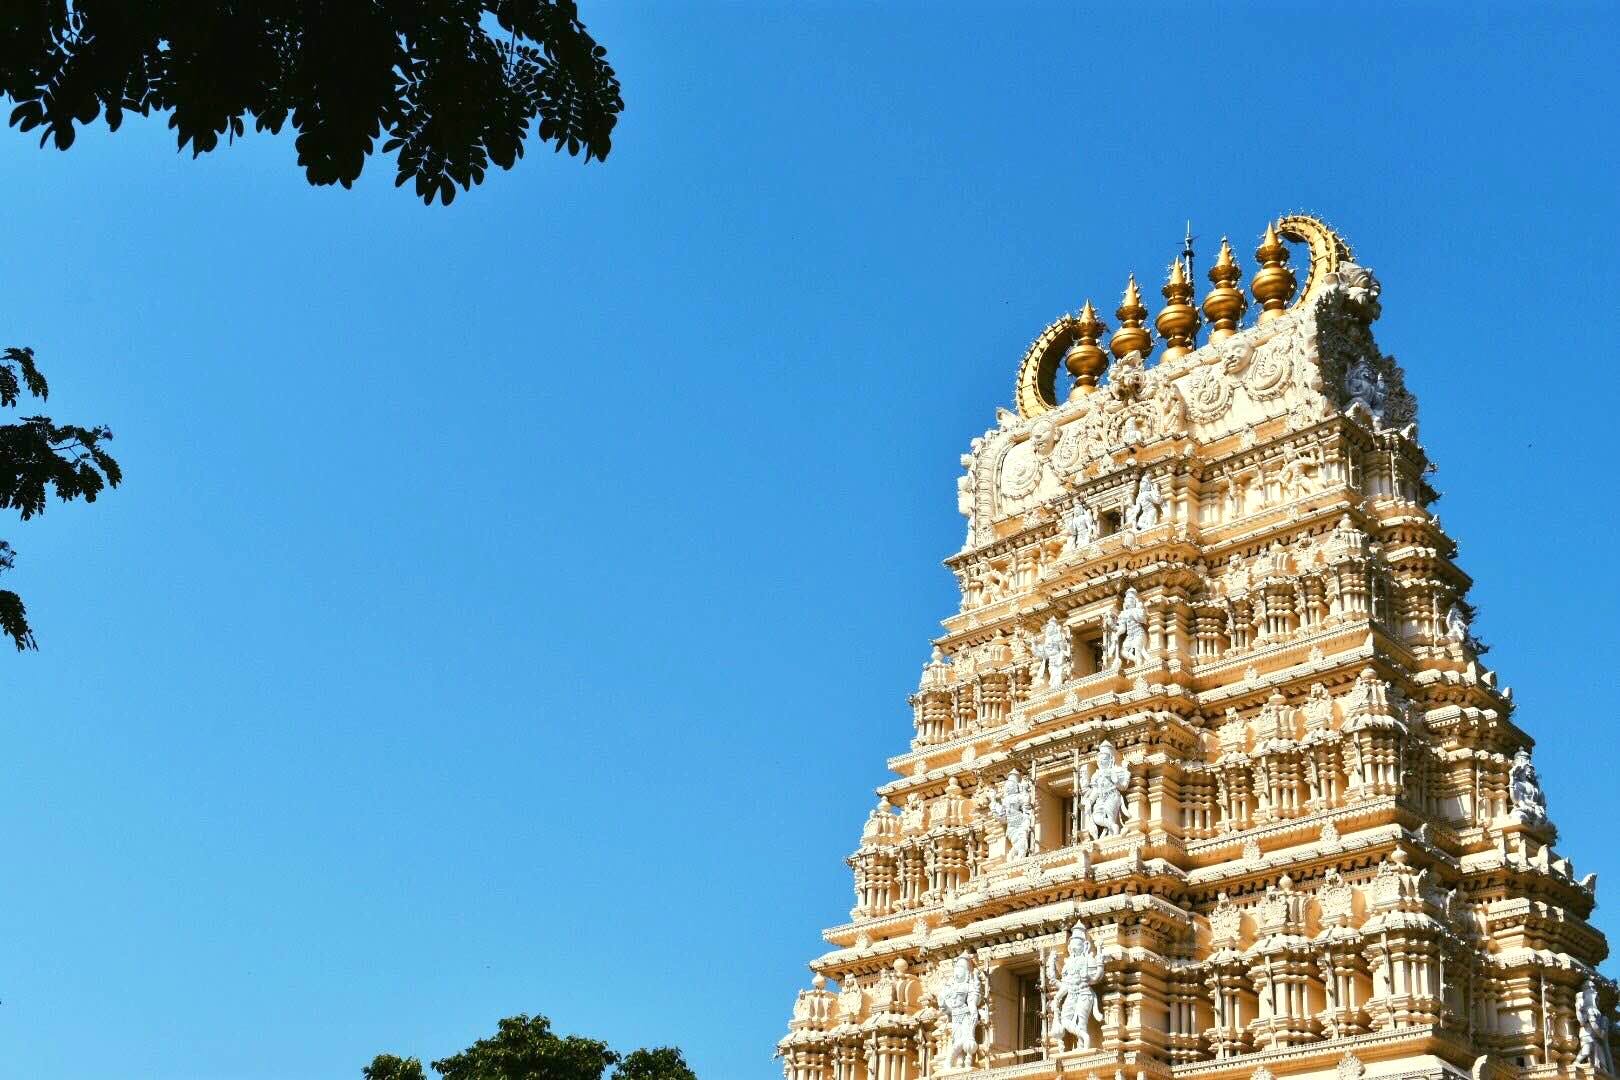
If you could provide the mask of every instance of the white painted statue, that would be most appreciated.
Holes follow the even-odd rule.
[[[1154,528],[1164,520],[1165,501],[1154,482],[1145,474],[1138,479],[1133,502],[1125,509],[1124,518],[1126,526],[1131,532],[1139,532]]]
[[[988,1000],[981,986],[982,976],[973,969],[968,956],[964,953],[955,959],[951,974],[938,994],[939,1007],[947,1015],[949,1026],[949,1041],[945,1056],[945,1067],[972,1066],[979,1052],[978,1028],[987,1021]]]
[[[1578,996],[1576,1006],[1576,1016],[1578,1023],[1580,1045],[1574,1065],[1588,1064],[1597,1072],[1613,1074],[1614,1067],[1607,1037],[1612,1023],[1599,1007],[1597,996],[1597,988],[1593,979],[1589,976]]]
[[[1082,797],[1083,824],[1086,835],[1094,839],[1119,834],[1122,830],[1125,813],[1124,793],[1130,782],[1130,773],[1127,767],[1118,762],[1116,749],[1111,742],[1104,741],[1099,748],[1096,772],[1082,769],[1080,788]]]
[[[1055,951],[1048,959],[1048,977],[1055,987],[1051,1005],[1052,1028],[1061,1040],[1063,1035],[1074,1035],[1079,1050],[1091,1049],[1090,1021],[1102,1019],[1094,987],[1102,976],[1103,964],[1101,956],[1095,952],[1085,928],[1077,924],[1070,936],[1067,955],[1062,962],[1061,973],[1057,969],[1057,957]]]
[[[1465,615],[1459,604],[1454,602],[1449,608],[1445,616],[1445,638],[1447,642],[1461,645],[1469,642],[1469,625]]]
[[[1547,814],[1544,794],[1540,786],[1537,772],[1526,749],[1520,748],[1516,753],[1509,771],[1509,792],[1514,810],[1537,822],[1546,820]]]
[[[1122,662],[1130,664],[1143,664],[1148,658],[1146,639],[1146,610],[1133,586],[1127,590],[1119,614],[1108,613],[1104,615],[1103,632],[1104,667],[1119,666]]]
[[[1083,550],[1098,539],[1100,532],[1100,524],[1096,512],[1084,502],[1077,502],[1064,513],[1062,520],[1062,535],[1064,539],[1063,554],[1069,554]]]
[[[993,796],[991,814],[1005,825],[1010,856],[1017,859],[1027,858],[1034,848],[1036,824],[1036,795],[1033,782],[1014,768],[1008,775],[999,793]]]
[[[1036,670],[1032,679],[1035,684],[1055,688],[1068,680],[1072,664],[1072,646],[1068,633],[1058,622],[1055,617],[1049,617],[1040,637],[1030,645],[1030,651],[1036,662]]]

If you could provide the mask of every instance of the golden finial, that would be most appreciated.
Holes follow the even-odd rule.
[[[1121,324],[1110,339],[1109,347],[1115,358],[1120,360],[1133,351],[1145,358],[1152,348],[1152,335],[1144,326],[1147,310],[1142,304],[1138,287],[1133,272],[1129,277],[1121,305],[1115,312]]]
[[[1066,353],[1065,364],[1075,383],[1071,394],[1093,393],[1107,365],[1107,354],[1097,343],[1107,328],[1097,315],[1091,302],[1088,298],[1074,324],[1075,341]]]
[[[1214,287],[1203,302],[1203,310],[1211,326],[1210,341],[1220,341],[1233,335],[1247,305],[1247,301],[1239,285],[1242,274],[1227,239],[1223,237],[1217,261],[1207,274]]]
[[[1166,347],[1160,362],[1173,360],[1192,351],[1194,339],[1199,325],[1197,308],[1191,303],[1193,288],[1184,272],[1183,260],[1179,257],[1173,261],[1167,283],[1163,286],[1162,291],[1167,303],[1155,319],[1155,325]]]
[[[1262,308],[1258,321],[1263,323],[1282,316],[1296,287],[1294,272],[1286,266],[1289,256],[1288,250],[1278,237],[1274,224],[1268,223],[1264,238],[1254,254],[1260,266],[1251,280],[1250,287],[1255,299],[1260,302]]]

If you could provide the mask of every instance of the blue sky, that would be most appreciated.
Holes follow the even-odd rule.
[[[1049,320],[1091,295],[1111,312],[1128,269],[1156,282],[1191,217],[1206,255],[1229,232],[1246,266],[1266,217],[1308,208],[1336,223],[1385,283],[1380,342],[1404,362],[1485,637],[1531,733],[1564,853],[1601,877],[1599,927],[1617,933],[1614,767],[1616,549],[1612,432],[1616,414],[1617,22],[1613,8],[1413,7],[1376,19],[1234,3],[1164,12],[889,5],[640,6],[584,3],[624,82],[627,107],[608,163],[586,167],[543,150],[447,208],[424,209],[376,161],[352,192],[306,188],[287,138],[254,138],[198,162],[176,155],[160,121],[84,137],[64,156],[13,132],[1,136],[0,343],[33,344],[51,381],[53,415],[112,426],[129,481],[102,502],[6,529],[43,651],[6,659],[0,731],[0,1051],[19,1078],[348,1079],[378,1050],[444,1057],[523,1010],[620,1047],[678,1043],[706,1080],[763,1077],[821,928],[847,918],[850,851],[888,756],[910,738],[907,695],[955,588],[938,561],[958,544],[957,456],[1009,398],[1020,353]]]

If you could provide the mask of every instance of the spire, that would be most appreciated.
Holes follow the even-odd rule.
[[[1088,297],[1074,324],[1075,340],[1066,354],[1065,364],[1074,381],[1073,394],[1090,393],[1095,391],[1100,377],[1107,368],[1107,354],[1097,343],[1107,328],[1097,315]]]
[[[1172,263],[1168,280],[1161,290],[1167,302],[1155,320],[1155,325],[1166,346],[1160,362],[1173,360],[1192,351],[1194,339],[1199,323],[1197,310],[1192,303],[1193,288],[1184,270],[1182,257],[1178,256]]]
[[[1278,237],[1274,224],[1269,223],[1263,238],[1254,255],[1260,266],[1251,280],[1250,287],[1255,298],[1262,306],[1258,321],[1264,323],[1282,316],[1296,287],[1294,272],[1286,266],[1289,256],[1288,250]]]
[[[1143,326],[1148,310],[1143,306],[1137,283],[1133,272],[1129,277],[1121,305],[1116,311],[1120,326],[1111,337],[1109,347],[1116,359],[1122,359],[1131,352],[1137,352],[1145,358],[1152,347],[1152,334]]]
[[[1235,334],[1237,324],[1246,309],[1247,301],[1239,285],[1242,274],[1227,239],[1223,236],[1219,256],[1207,275],[1215,287],[1206,296],[1203,305],[1205,315],[1211,325],[1210,341],[1220,341]]]

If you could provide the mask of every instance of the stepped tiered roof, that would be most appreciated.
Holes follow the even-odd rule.
[[[948,563],[963,593],[911,698],[915,729],[849,857],[856,897],[849,922],[830,928],[779,1048],[788,1080],[918,1080],[930,1076],[1265,1079],[1298,1076],[1558,1076],[1612,1071],[1607,1032],[1616,988],[1595,971],[1607,944],[1589,922],[1596,887],[1561,854],[1510,693],[1481,661],[1455,545],[1435,518],[1415,399],[1370,332],[1380,310],[1377,280],[1320,220],[1294,215],[1267,226],[1255,259],[1252,324],[1236,257],[1224,241],[1199,318],[1189,256],[1173,263],[1153,327],[1164,343],[1156,362],[1140,288],[1131,277],[1111,338],[1091,302],[1040,334],[1018,370],[1014,410],[972,443],[958,488],[968,538]],[[1289,265],[1291,242],[1309,256],[1303,286]]]

